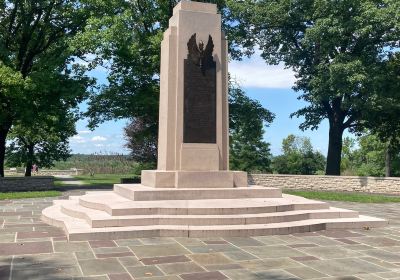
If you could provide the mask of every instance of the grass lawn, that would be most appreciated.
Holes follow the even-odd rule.
[[[38,191],[36,192],[16,192],[4,193],[0,193],[0,200],[18,199],[29,198],[35,198],[52,197],[56,197],[61,195],[61,192],[57,191]]]
[[[126,178],[133,177],[133,175],[125,174],[95,174],[93,177],[89,175],[84,175],[74,176],[74,178],[84,183],[84,185],[93,186],[112,186],[115,184],[119,184],[121,179],[122,178]]]
[[[287,190],[282,191],[287,194],[291,194],[311,199],[319,200],[338,201],[354,202],[363,203],[400,203],[400,197],[379,195],[367,194],[350,193],[330,192],[307,191]]]

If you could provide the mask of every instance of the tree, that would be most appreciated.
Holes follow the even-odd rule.
[[[0,61],[0,104],[1,108],[0,113],[0,177],[4,177],[4,171],[5,151],[6,141],[8,133],[11,128],[12,124],[12,119],[9,112],[12,106],[18,108],[24,108],[23,96],[23,92],[26,87],[28,87],[28,83],[23,79],[21,74],[6,66]]]
[[[54,161],[61,160],[65,160],[70,156],[70,152],[68,140],[69,137],[75,134],[75,129],[69,133],[66,131],[49,132],[48,130],[44,131],[42,126],[35,129],[30,128],[27,131],[25,128],[15,125],[9,134],[10,143],[7,148],[6,152],[8,165],[17,166],[25,165],[25,176],[31,176],[31,172],[33,164],[36,164],[40,167],[52,167]],[[73,123],[71,127],[74,127],[75,123]]]
[[[380,74],[374,77],[374,86],[372,90],[374,105],[371,110],[364,115],[366,122],[366,126],[374,135],[378,136],[381,141],[386,143],[386,151],[385,155],[386,161],[385,166],[387,178],[391,176],[392,165],[391,161],[396,151],[396,147],[400,147],[400,127],[399,122],[393,120],[397,119],[400,115],[400,53],[395,54],[389,54],[388,58],[383,64],[381,68]]]
[[[153,129],[149,129],[148,126],[153,126],[153,128],[158,127],[152,125],[152,123],[143,119],[137,118],[124,128],[125,133],[126,145],[125,145],[130,151],[131,158],[135,161],[141,164],[149,164],[149,167],[155,167],[157,162],[157,155],[158,141],[157,137],[158,133]]]
[[[8,134],[14,124],[19,123],[24,125],[31,122],[40,109],[46,110],[46,105],[58,99],[72,106],[83,100],[82,92],[68,92],[65,96],[55,95],[45,95],[54,91],[48,90],[49,86],[64,82],[77,83],[80,87],[84,81],[88,87],[89,80],[84,77],[82,67],[73,64],[73,56],[79,56],[85,52],[81,49],[72,47],[71,40],[76,34],[84,30],[87,20],[93,10],[101,13],[101,6],[100,1],[56,1],[52,0],[30,1],[14,0],[14,1],[0,1],[0,73],[1,77],[0,88],[1,111],[0,118],[0,177],[4,176],[4,160],[6,140]]]
[[[169,18],[177,1],[154,0],[150,1],[139,0],[137,1],[121,1],[113,14],[108,15],[101,18],[96,18],[90,21],[90,27],[81,36],[78,42],[85,42],[88,49],[97,56],[96,61],[108,69],[108,84],[102,86],[99,92],[90,98],[88,111],[84,115],[90,119],[89,127],[93,129],[99,124],[105,121],[117,119],[130,119],[130,124],[124,129],[127,140],[127,147],[131,149],[133,158],[141,161],[154,160],[154,142],[157,137],[158,123],[160,48],[163,31],[167,28]],[[142,143],[146,148],[141,147]]]
[[[343,141],[342,155],[341,164],[341,174],[348,175],[353,175],[355,172],[355,168],[354,164],[355,160],[355,151],[356,139],[348,137],[345,137]]]
[[[289,135],[287,138],[283,139],[282,143],[282,147],[283,155],[278,156],[273,159],[273,168],[274,172],[281,174],[291,174],[314,175],[318,172],[324,169],[326,161],[324,156],[319,152],[314,150],[311,143],[310,139],[306,137],[301,137],[293,135]]]
[[[16,166],[25,166],[25,176],[31,176],[31,172],[33,164],[37,164],[41,168],[52,167],[54,161],[61,160],[65,160],[70,156],[70,152],[68,138],[76,134],[75,125],[76,119],[73,114],[67,112],[65,115],[53,116],[46,114],[42,114],[40,121],[33,123],[33,126],[28,126],[15,124],[9,134],[9,139],[10,143],[7,148],[7,163]]]
[[[236,45],[242,46],[248,54],[256,46],[260,47],[264,59],[271,64],[283,63],[295,71],[297,79],[294,89],[302,93],[300,98],[307,101],[310,105],[296,112],[292,116],[304,116],[305,120],[300,129],[317,129],[323,119],[328,119],[330,128],[326,175],[340,175],[340,169],[343,132],[347,129],[351,131],[362,131],[364,123],[362,116],[373,107],[369,90],[373,85],[373,77],[377,75],[389,52],[393,52],[399,37],[398,12],[400,8],[397,0],[330,1],[326,0],[311,1],[263,0],[247,0],[239,1],[229,0],[228,4],[233,20],[232,34]]]
[[[349,175],[382,177],[390,174],[390,176],[399,176],[400,174],[399,170],[400,164],[400,146],[394,146],[390,147],[391,152],[390,157],[390,166],[387,166],[387,152],[389,143],[383,142],[379,136],[368,131],[356,139],[345,139],[345,142],[351,143],[350,149],[344,149],[347,151],[343,155],[343,162],[347,162],[346,166],[342,166],[344,172]]]
[[[160,52],[162,35],[168,26],[168,22],[174,7],[178,1],[174,0],[155,0],[149,1],[140,0],[136,1],[121,1],[114,8],[115,12],[100,18],[92,18],[86,31],[77,41],[85,43],[85,47],[97,56],[94,62],[102,65],[108,69],[108,84],[102,86],[99,92],[90,98],[88,111],[84,115],[90,119],[89,127],[93,129],[99,124],[105,121],[117,119],[129,119],[130,123],[125,128],[126,147],[131,151],[132,158],[142,164],[146,163],[155,164],[157,157],[158,109],[159,103],[159,84]]]
[[[271,172],[270,164],[272,156],[270,152],[269,143],[264,142],[264,127],[269,125],[273,120],[275,116],[261,105],[258,101],[250,99],[240,87],[235,82],[231,81],[229,85],[229,106],[230,138],[230,168],[234,170],[243,170],[249,172],[255,171],[266,172]]]
[[[358,162],[357,175],[360,176],[375,176],[379,177],[384,176],[385,160],[385,156],[386,144],[381,142],[376,135],[364,135],[358,139],[360,148],[356,152]]]

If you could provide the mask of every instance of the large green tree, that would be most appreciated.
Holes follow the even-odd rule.
[[[283,139],[282,143],[282,147],[283,155],[277,156],[273,160],[273,171],[280,174],[291,174],[314,175],[321,171],[325,168],[326,160],[324,156],[319,152],[314,149],[309,138],[296,136],[291,134],[287,138]]]
[[[52,167],[54,162],[60,160],[66,160],[70,155],[69,142],[69,138],[76,134],[75,125],[76,119],[74,115],[68,112],[63,111],[62,114],[50,114],[47,112],[36,116],[37,121],[27,126],[26,124],[14,124],[8,138],[9,144],[6,150],[7,160],[7,164],[16,167],[25,166],[25,176],[31,176],[31,172],[33,164],[37,165],[41,168]]]
[[[117,119],[129,119],[129,123],[125,128],[126,147],[131,151],[132,158],[138,162],[155,164],[157,149],[159,86],[160,56],[160,49],[163,33],[168,27],[168,21],[178,0],[154,0],[150,1],[138,0],[136,1],[120,1],[114,13],[98,18],[90,19],[89,26],[77,41],[80,42],[96,56],[93,64],[100,64],[108,70],[107,85],[103,85],[97,94],[90,97],[88,110],[85,114],[89,121],[89,127],[93,129],[99,124],[105,121]]]
[[[84,97],[81,90],[68,92],[61,90],[56,92],[48,87],[67,83],[76,83],[76,87],[86,86],[90,83],[88,79],[84,77],[82,68],[73,63],[73,56],[81,56],[85,51],[79,47],[73,47],[71,40],[74,36],[84,30],[88,18],[92,15],[95,9],[100,17],[103,4],[101,1],[68,1],[44,0],[36,1],[14,0],[11,1],[0,1],[0,104],[1,108],[0,119],[0,176],[4,176],[4,161],[6,138],[14,124],[30,124],[41,110],[46,110],[46,106],[60,102],[75,107]]]
[[[386,176],[389,177],[392,175],[392,160],[400,145],[400,123],[394,120],[398,119],[400,115],[400,53],[390,54],[381,67],[380,74],[374,77],[374,86],[371,90],[373,98],[373,106],[368,112],[364,112],[364,118],[366,121],[366,127],[375,135],[379,137],[380,141],[386,143],[386,152],[385,156],[386,160]]]
[[[308,106],[291,115],[306,118],[300,129],[317,129],[323,119],[329,119],[329,142],[327,159],[326,174],[339,176],[340,170],[343,131],[347,129],[351,131],[361,130],[364,126],[363,115],[373,107],[370,90],[374,83],[374,77],[380,74],[381,66],[387,58],[388,53],[396,51],[395,47],[399,37],[399,18],[400,2],[396,0],[308,0],[304,1],[282,0],[228,0],[231,13],[232,33],[239,51],[251,52],[256,46],[261,49],[263,58],[270,64],[283,63],[295,71],[297,80],[294,90],[301,92],[300,98],[308,102]]]

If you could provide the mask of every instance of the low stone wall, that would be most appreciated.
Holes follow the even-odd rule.
[[[306,175],[287,175],[265,174],[249,174],[249,184],[256,185],[261,185],[269,187],[276,187],[284,189],[303,190],[335,191],[342,192],[360,192],[367,193],[390,194],[400,195],[400,178],[361,177],[353,176],[328,176]]]
[[[10,177],[0,178],[0,192],[10,192],[31,191],[37,191],[54,190],[54,177],[43,177],[37,176],[35,177]]]
[[[85,170],[81,169],[60,170],[51,170],[39,169],[39,171],[38,175],[41,176],[48,176],[65,175],[69,175],[73,176],[85,174],[84,173]]]
[[[32,172],[32,176],[48,176],[67,175],[75,176],[78,175],[83,175],[85,171],[86,170],[80,169],[60,170],[54,170],[48,169],[50,170],[43,169],[39,169],[39,173]],[[20,171],[18,173],[14,171],[5,170],[5,174],[8,175],[12,176],[19,175],[23,176],[24,173]]]

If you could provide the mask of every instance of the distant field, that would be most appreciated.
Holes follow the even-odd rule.
[[[85,170],[85,174],[90,174],[90,172],[97,174],[132,174],[136,171],[138,164],[132,160],[126,155],[109,155],[95,154],[93,155],[74,155],[64,162],[62,161],[56,162],[53,169],[62,170],[67,170],[73,168],[81,169]]]

